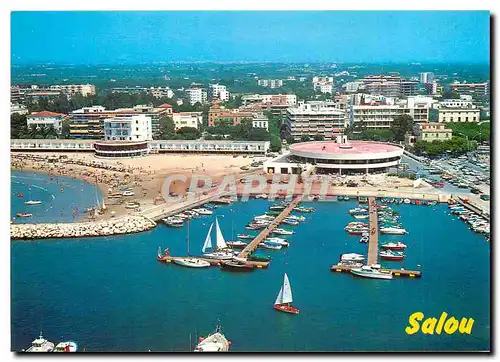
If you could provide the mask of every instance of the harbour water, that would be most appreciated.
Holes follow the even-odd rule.
[[[307,220],[296,227],[284,226],[297,232],[287,238],[291,246],[278,251],[265,250],[273,259],[268,269],[244,273],[223,271],[218,268],[192,269],[155,261],[158,247],[169,248],[172,255],[186,255],[187,228],[173,229],[161,225],[149,232],[115,237],[34,241],[15,241],[11,242],[12,308],[12,351],[27,348],[40,331],[51,341],[74,340],[89,351],[190,351],[190,341],[213,331],[218,318],[228,339],[232,341],[231,351],[457,351],[490,349],[490,248],[485,239],[469,230],[465,224],[450,214],[446,205],[428,206],[400,205],[391,207],[401,212],[401,222],[410,234],[403,237],[381,235],[380,242],[401,240],[408,245],[404,262],[381,262],[384,266],[423,270],[421,279],[395,278],[391,280],[368,280],[330,271],[331,265],[338,262],[340,254],[350,252],[367,254],[367,244],[359,244],[359,236],[348,235],[343,227],[353,219],[347,211],[358,203],[354,200],[307,203],[316,208],[316,213],[304,214]],[[251,218],[267,211],[269,203],[263,199],[217,207],[213,215],[191,221],[191,255],[199,254],[213,216],[217,215],[226,241],[235,238],[237,233],[257,233],[243,228]],[[474,319],[472,334],[407,335],[408,317],[415,312],[423,312],[425,316],[438,318],[443,311],[456,318],[469,317]],[[298,316],[274,311],[273,306],[286,271],[293,289],[294,305],[301,310]],[[62,196],[68,204],[82,202],[66,191]],[[41,186],[49,189],[46,176],[37,175]],[[13,197],[12,213],[20,212]],[[45,217],[58,217],[56,212]]]

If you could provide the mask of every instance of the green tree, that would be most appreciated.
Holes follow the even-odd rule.
[[[442,94],[442,98],[445,99],[460,99],[460,94],[456,92],[450,90],[448,91],[444,91]]]
[[[300,142],[306,142],[310,140],[310,137],[307,135],[302,135],[300,138]]]
[[[408,115],[400,115],[395,117],[391,123],[390,130],[393,132],[395,141],[404,141],[405,135],[413,130],[413,118]]]
[[[61,130],[61,138],[65,139],[69,139],[70,137],[70,122],[69,118],[67,118],[62,121]]]
[[[175,126],[172,118],[167,116],[162,116],[159,120],[159,130],[158,134],[157,139],[164,140],[166,140],[173,139],[175,135]]]
[[[12,139],[23,138],[22,135],[26,136],[27,130],[27,124],[26,115],[21,115],[18,113],[13,113],[15,114],[11,114],[11,131],[10,129]]]
[[[282,148],[282,144],[281,140],[278,136],[274,135],[271,135],[270,144],[270,148],[271,152],[280,152]]]
[[[286,140],[287,144],[293,144],[295,141],[294,137],[290,135],[286,137]]]
[[[56,130],[53,125],[48,125],[50,126],[46,127],[44,136],[45,136],[46,139],[56,139],[58,138],[58,134]]]
[[[180,139],[189,140],[195,140],[199,138],[200,137],[200,133],[197,128],[191,127],[181,127],[176,133],[179,137]]]
[[[322,135],[316,134],[318,135],[316,135],[313,137],[315,141],[322,141],[324,140],[324,136]]]

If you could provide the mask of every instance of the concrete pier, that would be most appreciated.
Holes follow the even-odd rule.
[[[373,197],[369,197],[369,230],[370,236],[369,234],[368,252],[367,265],[378,264],[378,218],[376,204],[376,199]]]

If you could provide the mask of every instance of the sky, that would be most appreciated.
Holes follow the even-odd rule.
[[[148,12],[144,11],[126,12],[11,12],[11,64],[39,64],[44,63],[67,64],[132,64],[163,61],[244,61],[308,62],[383,63],[466,63],[489,64],[490,22],[489,11],[401,11],[397,12],[313,11],[270,11],[252,12],[236,11]]]

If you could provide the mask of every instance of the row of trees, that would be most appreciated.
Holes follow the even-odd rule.
[[[444,154],[449,154],[458,155],[476,149],[478,144],[476,141],[469,142],[465,139],[460,137],[453,137],[452,139],[443,141],[434,141],[430,142],[424,141],[418,141],[414,144],[413,148],[414,152],[418,155],[436,156]]]

